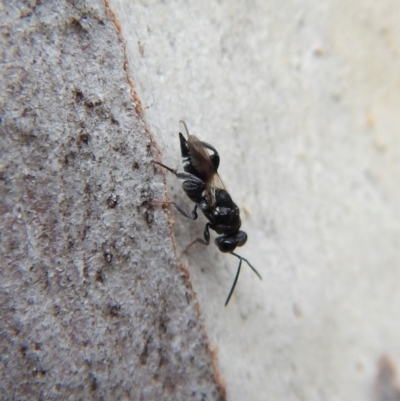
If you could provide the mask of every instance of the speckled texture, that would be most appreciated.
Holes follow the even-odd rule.
[[[0,6],[0,118],[1,149],[0,170],[1,213],[0,350],[0,400],[223,400],[223,389],[216,383],[206,339],[187,278],[176,262],[166,214],[162,208],[153,208],[148,201],[153,197],[162,198],[164,194],[162,178],[149,163],[157,151],[135,110],[124,66],[124,53],[114,25],[103,3],[95,0],[86,2],[3,2]]]

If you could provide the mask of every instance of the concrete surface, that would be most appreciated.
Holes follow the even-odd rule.
[[[203,1],[139,1],[111,0],[126,46],[129,73],[143,106],[143,117],[160,146],[163,163],[179,167],[178,120],[184,119],[192,132],[215,146],[221,154],[220,172],[233,198],[242,209],[243,228],[249,235],[248,244],[239,252],[254,264],[263,276],[262,282],[245,266],[229,308],[223,306],[238,264],[233,257],[220,254],[214,246],[204,249],[199,245],[184,256],[205,318],[207,330],[218,353],[219,366],[227,385],[228,399],[233,401],[252,400],[356,400],[387,399],[379,381],[379,361],[383,355],[396,367],[400,363],[399,318],[400,296],[400,134],[400,8],[397,1],[294,1],[280,2],[259,0],[227,2]],[[180,249],[203,231],[204,219],[193,223],[175,214],[177,243]],[[170,196],[189,210],[190,205],[174,179],[169,177]],[[382,382],[396,387],[395,379]]]

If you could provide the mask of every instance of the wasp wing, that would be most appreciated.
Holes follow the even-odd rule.
[[[190,160],[196,172],[196,175],[206,183],[206,187],[205,196],[210,207],[215,207],[216,202],[215,195],[215,188],[224,189],[226,188],[221,178],[216,170],[216,168],[206,148],[206,146],[213,150],[217,154],[216,150],[209,145],[201,141],[194,135],[188,135],[187,143],[190,156]],[[219,165],[219,158],[218,163]]]
[[[207,183],[211,183],[214,175],[215,175],[214,166],[211,159],[209,154],[201,141],[194,135],[189,135],[187,141],[190,155],[190,159],[193,166],[198,173],[200,178]]]
[[[225,185],[221,177],[218,172],[214,174],[212,181],[212,186],[216,188],[223,189],[227,190],[226,189]]]

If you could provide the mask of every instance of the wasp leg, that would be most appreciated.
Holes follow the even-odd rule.
[[[173,169],[156,160],[152,160],[152,163],[155,164],[159,165],[164,168],[176,175],[177,174],[177,170],[175,169]]]
[[[176,175],[177,178],[185,180],[193,180],[197,182],[202,183],[202,181],[197,177],[189,173],[184,172],[180,172],[175,169],[171,168],[156,160],[153,160],[152,163],[155,164],[156,164],[166,169],[175,175]]]
[[[237,283],[241,268],[242,262],[243,261],[245,261],[254,272],[259,278],[261,281],[262,279],[262,277],[261,276],[253,266],[251,265],[247,259],[233,252],[229,252],[233,255],[236,256],[240,260],[237,272],[232,286],[226,301],[225,304],[226,307],[232,295],[235,287]]]
[[[166,169],[175,175],[179,179],[183,180],[182,187],[187,195],[194,203],[198,203],[202,198],[202,194],[205,188],[206,188],[206,184],[202,180],[196,176],[190,173],[186,172],[180,172],[165,165],[158,161],[154,160],[151,162],[160,166]]]
[[[197,210],[197,206],[196,204],[194,208],[191,213],[192,214],[190,214],[186,212],[178,205],[174,202],[170,201],[160,201],[154,200],[150,202],[153,204],[172,205],[177,209],[178,212],[187,218],[192,220],[196,220],[198,217]]]
[[[204,239],[202,238],[198,238],[194,240],[187,246],[183,252],[183,254],[186,253],[191,246],[198,242],[204,245],[208,246],[210,242],[210,236],[209,227],[213,228],[212,224],[211,223],[207,223],[204,230]]]

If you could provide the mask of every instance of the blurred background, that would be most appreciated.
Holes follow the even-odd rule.
[[[230,255],[221,254],[213,244],[206,248],[196,244],[182,259],[189,269],[205,320],[205,325],[218,357],[218,364],[227,386],[228,400],[374,400],[399,399],[396,370],[400,363],[400,290],[400,42],[400,8],[397,0],[371,1],[249,1],[144,1],[110,0],[119,21],[127,52],[129,73],[144,110],[143,116],[160,148],[163,163],[175,168],[180,167],[179,120],[184,119],[192,133],[215,146],[221,155],[220,173],[233,199],[241,207],[242,228],[249,236],[248,243],[237,252],[249,259],[264,277],[261,283],[248,267],[244,266],[235,292],[227,309],[223,306],[235,274],[238,261]],[[192,239],[202,235],[205,218],[192,222],[175,213],[177,243],[181,252]],[[174,176],[167,180],[170,197],[189,211],[192,207]]]

